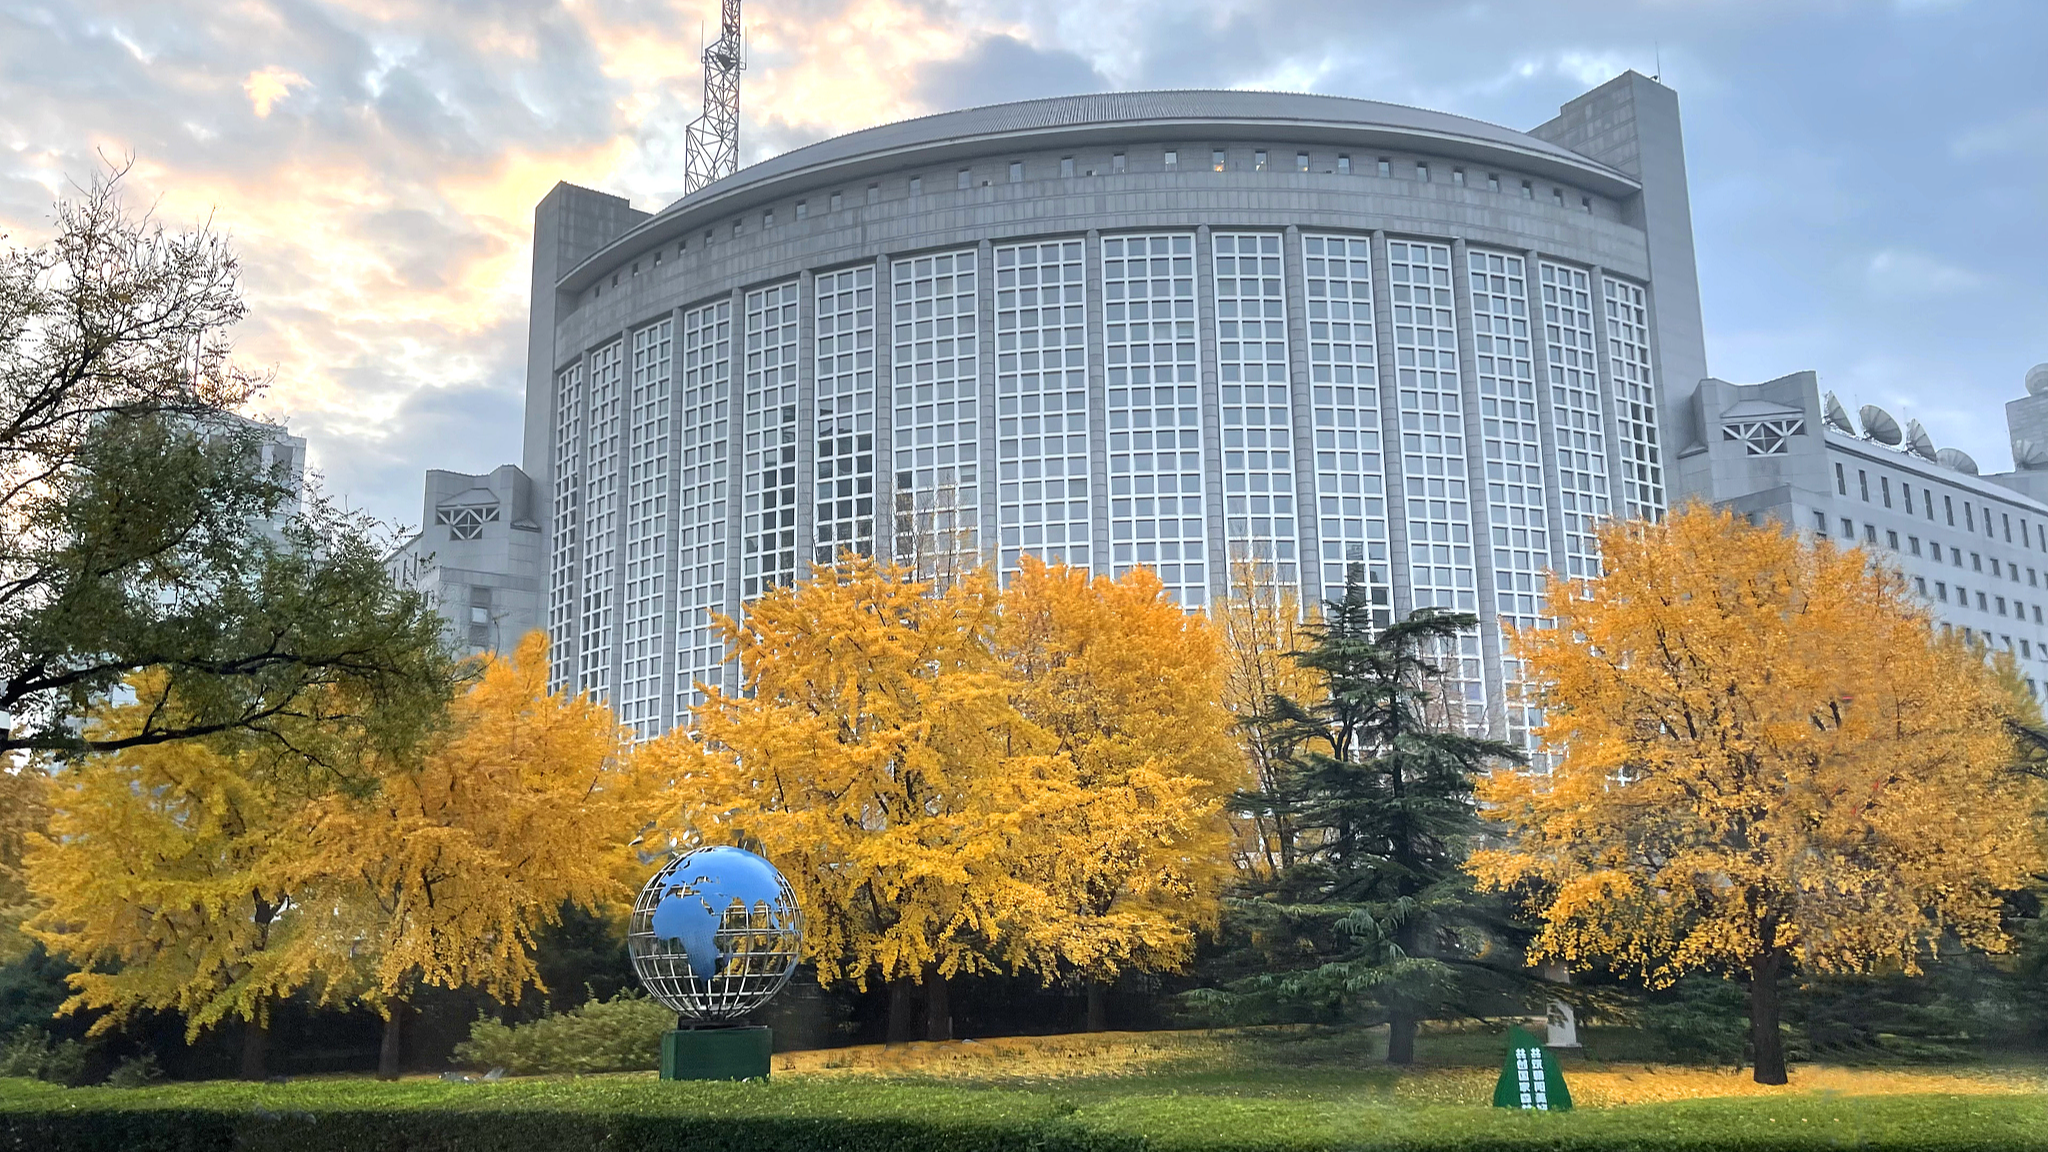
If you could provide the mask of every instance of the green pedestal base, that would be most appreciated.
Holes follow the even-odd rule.
[[[665,1033],[662,1040],[660,1077],[664,1080],[719,1080],[766,1079],[770,1074],[771,1030],[765,1026],[674,1030]]]

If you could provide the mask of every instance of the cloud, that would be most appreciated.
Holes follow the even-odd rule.
[[[940,109],[1099,91],[1109,88],[1108,80],[1079,54],[1064,50],[1043,50],[1005,33],[982,38],[959,57],[932,61],[918,68],[912,86],[916,98],[929,107]]]
[[[273,65],[250,73],[242,85],[258,118],[268,118],[274,104],[286,97],[294,88],[306,86],[309,82],[297,73]]]
[[[1872,255],[1867,263],[1865,277],[1869,289],[1877,295],[1908,299],[1947,295],[1975,290],[1986,285],[1986,277],[1968,269],[1948,264],[1923,253],[1906,250],[1887,248]]]

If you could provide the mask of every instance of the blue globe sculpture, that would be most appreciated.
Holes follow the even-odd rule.
[[[722,846],[696,849],[673,860],[643,886],[628,923],[627,944],[636,973],[649,994],[692,1024],[717,1024],[742,1016],[768,1000],[787,983],[799,959],[802,937],[800,912],[788,883],[766,859],[742,849]]]

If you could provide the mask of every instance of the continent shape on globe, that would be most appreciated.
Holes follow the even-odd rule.
[[[697,979],[710,980],[716,975],[721,961],[729,959],[717,945],[717,933],[725,914],[735,902],[750,910],[765,905],[773,915],[781,892],[779,876],[765,859],[739,848],[713,847],[686,856],[687,870],[671,874],[671,885],[652,913],[652,929],[657,938],[673,940],[683,949],[691,972]]]

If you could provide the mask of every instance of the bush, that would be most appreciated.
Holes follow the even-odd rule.
[[[510,1026],[489,1017],[479,1019],[472,1027],[469,1039],[455,1047],[453,1063],[479,1069],[502,1068],[514,1074],[583,1073],[647,1070],[659,1067],[661,1035],[677,1026],[674,1013],[638,993],[621,992],[608,1000],[594,999],[566,1012],[551,1014],[523,1025]]]
[[[106,1086],[114,1088],[139,1088],[148,1086],[163,1078],[162,1070],[153,1054],[146,1053],[125,1059],[117,1064],[104,1082]]]
[[[1690,975],[1680,979],[1669,989],[1656,995],[1640,1009],[1639,1018],[1642,1027],[1662,1042],[1674,1059],[1726,1065],[1740,1064],[1744,1059],[1749,1029],[1745,988],[1736,982],[1706,975]]]
[[[85,1046],[76,1041],[53,1042],[48,1034],[31,1025],[22,1025],[0,1047],[0,1077],[23,1077],[69,1086],[80,1083],[87,1062]]]

